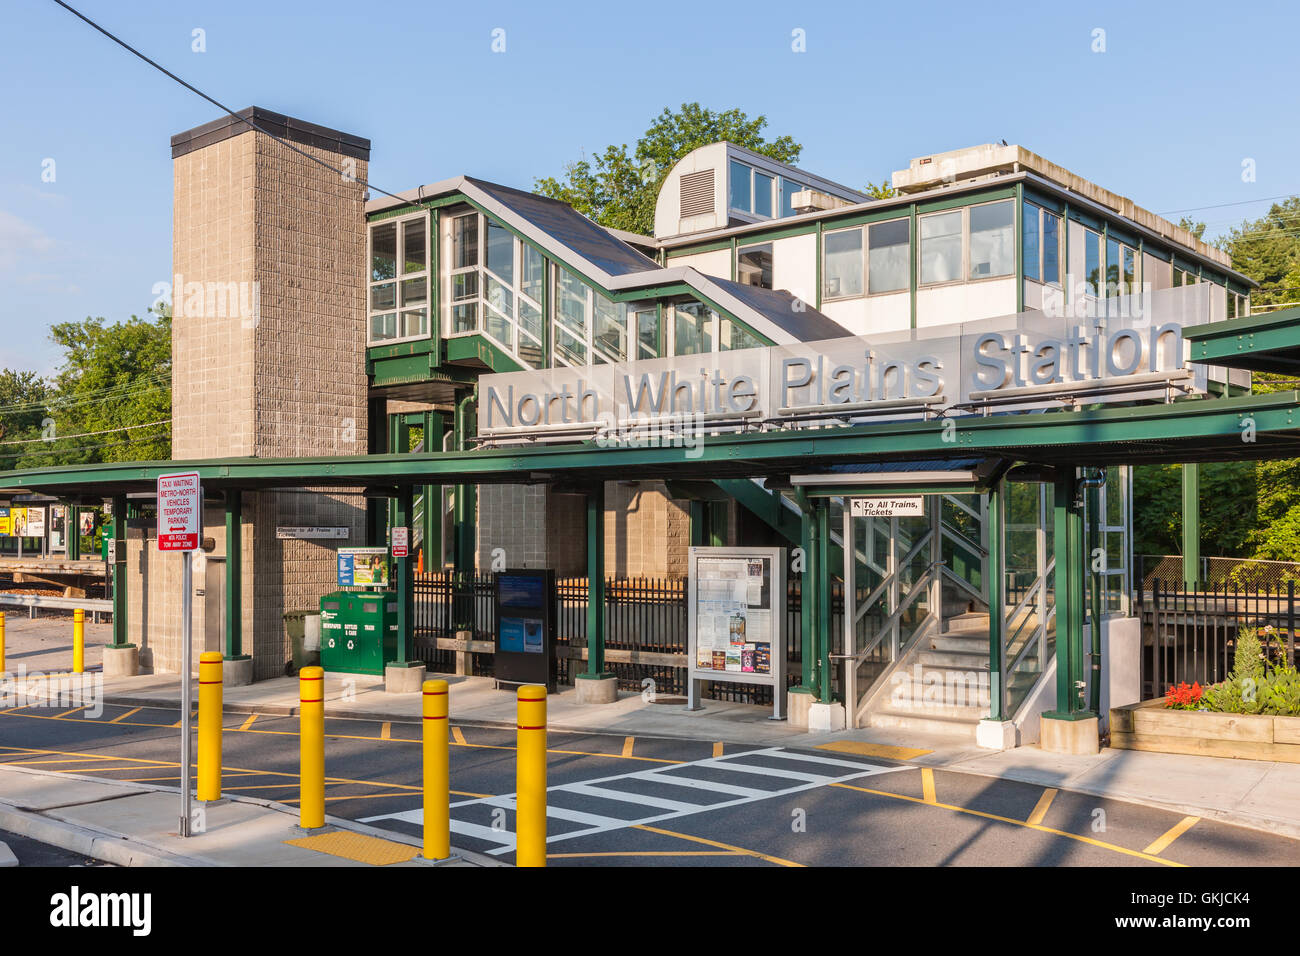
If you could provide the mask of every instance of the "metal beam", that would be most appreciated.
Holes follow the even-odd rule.
[[[119,494],[113,497],[112,508],[112,519],[113,559],[111,576],[112,582],[113,618],[113,645],[121,647],[127,644],[127,598],[126,543],[127,499],[125,494]]]
[[[1001,722],[1006,720],[1006,663],[1003,652],[1003,635],[1006,611],[1004,598],[1005,576],[1003,571],[1005,531],[1005,484],[1001,479],[988,488],[986,514],[988,550],[986,593],[989,606],[989,668],[990,720]],[[939,499],[935,499],[935,507],[940,507]],[[936,551],[941,549],[940,541],[936,546]]]
[[[1200,564],[1199,490],[1200,486],[1199,463],[1185,463],[1181,468],[1183,579],[1188,589],[1194,589],[1196,582],[1201,578]]]
[[[225,548],[226,552],[225,575],[225,648],[226,660],[243,657],[242,646],[242,493],[238,488],[226,491],[225,514]]]
[[[407,531],[408,551],[406,557],[393,557],[394,575],[396,580],[398,637],[395,663],[405,665],[413,650],[414,602],[414,559],[410,556],[409,545],[411,537],[411,521],[413,514],[413,488],[409,485],[402,485],[393,503],[394,527],[404,527]]]
[[[586,625],[587,629],[588,663],[585,679],[601,679],[613,676],[605,671],[606,618],[605,611],[605,492],[603,483],[599,483],[587,493],[586,502],[587,568],[588,592]]]

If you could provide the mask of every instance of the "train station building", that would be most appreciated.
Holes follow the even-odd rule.
[[[91,465],[0,474],[6,494],[45,494],[82,506],[112,503],[115,646],[131,645],[140,669],[180,668],[179,560],[153,548],[152,482],[168,470],[197,469],[205,486],[205,550],[194,554],[194,648],[219,651],[250,680],[282,676],[292,653],[285,612],[313,608],[338,587],[339,548],[388,546],[409,534],[410,552],[390,559],[398,638],[388,667],[491,673],[492,618],[476,609],[495,571],[549,568],[576,614],[560,626],[568,678],[592,707],[651,678],[668,685],[786,702],[790,720],[814,727],[881,727],[958,734],[998,748],[1033,742],[1071,750],[1112,704],[1137,701],[1142,640],[1132,612],[1132,465],[1282,456],[1300,439],[1296,394],[1250,396],[1250,369],[1286,367],[1290,317],[1250,318],[1251,280],[1186,230],[1020,146],[980,145],[912,159],[893,174],[894,195],[880,199],[725,142],[686,155],[662,180],[652,237],[603,228],[559,201],[461,174],[387,196],[366,188],[370,141],[258,108],[174,136],[173,462]],[[762,644],[686,613],[693,549],[780,549],[784,584],[766,609],[786,622],[767,650],[790,665],[783,685],[762,689]]]

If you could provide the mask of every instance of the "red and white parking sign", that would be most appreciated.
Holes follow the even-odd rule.
[[[159,551],[196,551],[201,545],[202,523],[201,519],[202,493],[199,473],[192,472],[158,476],[157,482],[157,543]]]

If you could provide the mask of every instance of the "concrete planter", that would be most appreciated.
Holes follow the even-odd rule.
[[[102,670],[104,678],[135,676],[139,674],[140,662],[139,658],[140,652],[138,647],[133,644],[119,646],[110,644],[103,647]]]
[[[1162,699],[1111,709],[1111,748],[1285,762],[1300,763],[1300,717],[1285,717],[1165,709]]]

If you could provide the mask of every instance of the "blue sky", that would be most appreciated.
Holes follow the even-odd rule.
[[[179,2],[80,0],[72,5],[235,110],[255,104],[372,139],[371,182],[393,192],[463,172],[521,187],[615,141],[631,145],[661,108],[689,101],[767,115],[771,135],[788,133],[804,145],[800,166],[852,186],[880,180],[915,156],[1000,139],[1020,144],[1156,212],[1253,201],[1194,213],[1216,233],[1267,208],[1266,198],[1300,191],[1294,40],[1300,13],[1288,4],[1090,3],[1009,5],[975,13],[970,3],[536,3],[300,2],[289,0]],[[170,272],[172,180],[169,135],[217,118],[216,109],[147,66],[48,0],[9,0],[0,45],[0,100],[5,132],[0,153],[0,365],[51,372],[59,358],[47,335],[50,324],[100,314],[112,321],[143,313]],[[505,30],[505,53],[492,52],[492,32]],[[804,30],[806,53],[791,50],[794,30]],[[1254,160],[1255,182],[1242,182],[1242,162]],[[206,52],[192,51],[194,29],[203,29]],[[1097,29],[1104,30],[1105,52],[1093,52]],[[41,179],[52,158],[54,182]]]

